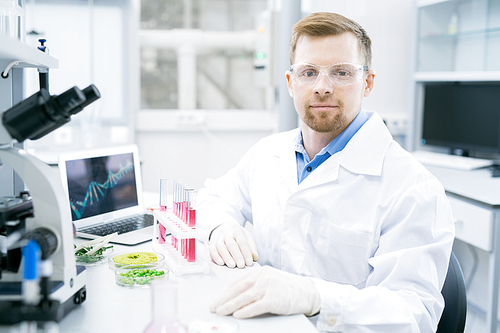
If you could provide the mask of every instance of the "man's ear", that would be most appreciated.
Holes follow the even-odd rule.
[[[375,76],[376,74],[374,70],[370,70],[367,74],[364,81],[364,91],[363,95],[364,97],[368,97],[374,87],[374,82]]]

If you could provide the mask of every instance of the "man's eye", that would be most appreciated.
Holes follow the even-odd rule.
[[[312,70],[306,70],[302,72],[302,76],[307,77],[314,77],[316,74],[317,76],[316,71]]]
[[[333,73],[335,76],[342,77],[347,77],[351,76],[351,72],[347,70],[339,69],[335,70],[334,69]]]

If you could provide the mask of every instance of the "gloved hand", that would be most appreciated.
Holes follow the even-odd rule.
[[[321,301],[320,295],[313,281],[307,277],[297,275],[282,271],[268,266],[265,266],[257,270],[236,280],[222,295],[219,299],[210,306],[210,311],[222,315],[228,315],[232,314],[236,318],[251,318],[266,313],[282,315],[298,314],[313,315],[320,311]]]
[[[221,266],[225,264],[231,268],[237,267],[242,268],[253,265],[253,261],[257,261],[259,259],[256,246],[251,234],[237,223],[224,223],[213,230],[210,237],[209,250],[211,256],[214,262]]]

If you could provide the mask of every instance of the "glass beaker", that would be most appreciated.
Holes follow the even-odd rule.
[[[177,282],[171,280],[163,279],[155,281],[151,282],[152,314],[152,320],[143,333],[187,333],[186,329],[178,319],[178,315],[177,311],[178,307],[178,287]]]

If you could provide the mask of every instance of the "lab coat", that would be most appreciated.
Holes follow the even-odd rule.
[[[454,236],[451,208],[441,184],[419,163],[395,142],[380,117],[375,113],[367,112],[369,119],[352,138],[343,150],[331,156],[298,185],[294,142],[298,129],[273,135],[263,139],[248,151],[235,168],[216,180],[207,180],[206,187],[200,191],[198,213],[199,221],[210,229],[224,222],[244,224],[248,220],[252,225],[261,265],[269,265],[282,270],[312,278],[321,294],[321,312],[313,319],[319,331],[334,332],[435,332],[445,302],[440,293],[446,274]]]

